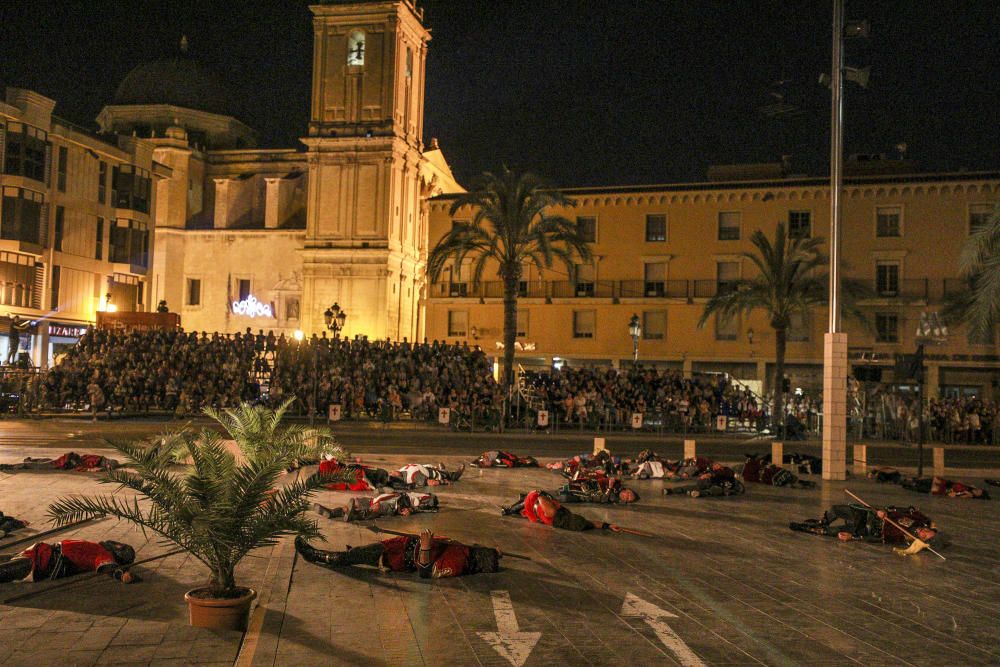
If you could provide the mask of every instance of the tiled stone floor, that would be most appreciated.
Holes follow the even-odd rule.
[[[248,557],[242,572],[248,585],[271,591],[255,651],[240,656],[247,663],[263,665],[361,664],[390,665],[511,665],[481,634],[498,632],[493,592],[507,592],[520,633],[541,632],[524,665],[575,664],[971,665],[1000,664],[1000,647],[995,640],[1000,609],[1000,503],[932,498],[862,480],[821,484],[815,490],[786,490],[755,486],[741,498],[703,499],[661,495],[662,482],[634,482],[642,501],[628,508],[575,506],[582,514],[655,533],[654,539],[612,533],[567,533],[500,516],[497,506],[532,488],[556,488],[561,478],[544,470],[470,470],[457,485],[441,488],[442,512],[384,521],[385,528],[415,531],[424,526],[462,541],[491,544],[532,557],[531,561],[506,559],[501,573],[436,581],[362,568],[335,573],[298,560],[287,543]],[[142,568],[143,583],[127,587],[102,578],[0,607],[0,664],[232,664],[240,648],[240,634],[220,635],[187,627],[182,592],[203,582],[204,568],[179,554]],[[927,553],[906,559],[895,555],[886,547],[837,541],[788,531],[787,521],[819,516],[826,506],[845,501],[845,485],[874,504],[917,504],[951,537],[944,562]],[[48,502],[65,494],[111,490],[78,473],[0,475],[0,510],[41,523]],[[141,559],[171,548],[125,526],[105,520],[66,534],[95,539],[121,538],[136,545]],[[372,541],[373,534],[355,525],[319,519],[330,549]],[[0,584],[0,601],[13,594],[46,584]],[[344,502],[351,494],[323,491],[316,500],[331,505]],[[386,467],[404,457],[371,455],[367,458]],[[26,455],[4,449],[0,461]]]

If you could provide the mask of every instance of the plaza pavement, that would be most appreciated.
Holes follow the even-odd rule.
[[[532,488],[556,488],[562,478],[542,470],[469,470],[457,485],[432,489],[441,496],[441,512],[384,520],[385,528],[415,531],[425,526],[459,540],[499,546],[533,560],[505,559],[501,573],[444,580],[421,580],[414,574],[381,573],[364,567],[336,573],[299,560],[289,540],[251,555],[240,569],[244,582],[262,593],[249,634],[211,632],[187,627],[183,591],[205,582],[205,568],[181,554],[136,568],[145,581],[128,587],[101,577],[0,606],[0,665],[180,664],[316,665],[343,664],[405,665],[750,664],[797,665],[1000,665],[995,623],[1000,610],[1000,502],[933,498],[862,480],[839,483],[820,482],[815,490],[788,490],[754,485],[744,497],[699,499],[661,495],[662,481],[634,482],[642,501],[631,507],[575,506],[585,515],[654,533],[653,538],[599,532],[567,533],[500,515],[497,506]],[[943,561],[927,553],[903,559],[881,545],[849,543],[788,531],[787,522],[819,516],[828,505],[843,502],[845,486],[875,504],[915,504],[936,520],[951,539]],[[43,526],[46,504],[63,495],[104,491],[89,473],[0,473],[0,509]],[[136,545],[139,559],[171,550],[171,546],[107,519],[63,534],[62,538],[121,539]],[[329,549],[371,542],[373,534],[356,525],[318,518]],[[49,448],[0,446],[0,462],[53,451]],[[0,584],[0,600],[59,583]],[[411,455],[369,453],[364,459],[387,468],[411,460]],[[323,491],[315,499],[327,505],[343,504],[353,493]],[[454,465],[480,451],[478,438],[469,437],[466,456],[433,457]]]

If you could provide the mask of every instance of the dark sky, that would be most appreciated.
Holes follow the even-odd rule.
[[[436,136],[460,180],[501,163],[537,171],[561,186],[654,183],[703,179],[708,164],[775,160],[788,153],[803,172],[823,174],[828,148],[829,106],[827,90],[815,83],[819,72],[829,70],[831,0],[422,0],[433,35],[428,67],[425,138]],[[240,98],[240,118],[258,130],[266,146],[296,146],[308,120],[312,39],[308,0],[141,0],[0,0],[0,83],[32,88],[58,100],[56,114],[88,126],[133,65],[174,51],[181,33],[190,36],[191,52],[225,76]],[[847,88],[846,152],[890,152],[901,141],[925,169],[1000,168],[1000,3],[995,0],[848,0],[848,17],[870,19],[872,38],[849,46],[849,64],[872,66],[869,89]],[[776,90],[802,110],[792,117],[768,118],[757,110],[771,101]]]

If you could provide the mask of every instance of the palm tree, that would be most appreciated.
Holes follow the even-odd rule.
[[[966,322],[971,337],[981,340],[990,340],[995,327],[1000,321],[1000,204],[998,204],[983,225],[974,228],[963,248],[959,262],[959,269],[966,282],[966,288],[948,296],[943,315],[948,322]]]
[[[575,222],[559,215],[547,214],[547,210],[554,206],[572,206],[574,202],[556,190],[549,188],[543,180],[531,173],[518,174],[504,167],[500,174],[485,172],[474,182],[472,190],[459,196],[451,206],[450,215],[467,206],[475,210],[471,222],[455,224],[431,251],[428,260],[428,273],[431,281],[436,283],[449,260],[459,267],[466,258],[471,258],[473,288],[477,287],[488,264],[496,263],[498,276],[503,284],[504,326],[504,386],[509,391],[512,385],[516,334],[518,287],[526,264],[532,264],[541,269],[549,269],[557,259],[563,264],[571,278],[575,277],[575,260],[590,261],[591,252],[586,240],[580,235]]]
[[[186,550],[209,568],[211,576],[208,589],[212,598],[234,598],[240,593],[235,577],[235,567],[252,549],[275,544],[280,536],[294,534],[309,538],[320,538],[316,522],[307,516],[308,496],[325,484],[346,477],[335,475],[315,475],[278,487],[278,482],[290,461],[287,453],[271,446],[254,447],[249,441],[237,441],[247,458],[242,463],[225,447],[222,434],[206,429],[197,434],[186,432],[162,441],[171,448],[182,439],[193,464],[185,475],[173,471],[173,458],[165,455],[163,447],[148,447],[143,443],[112,443],[116,450],[122,454],[126,467],[106,472],[99,482],[133,490],[138,498],[129,498],[116,494],[65,497],[51,505],[47,513],[59,526],[88,518],[106,516],[116,517],[157,533]],[[255,432],[254,423],[240,423],[235,430],[246,433]],[[246,415],[261,408],[245,408],[234,414]],[[267,419],[263,413],[254,418]]]
[[[775,365],[773,381],[774,400],[772,420],[776,428],[783,423],[783,382],[788,330],[796,314],[805,317],[810,311],[828,304],[828,275],[824,269],[828,261],[820,249],[823,238],[789,238],[783,223],[778,223],[773,242],[759,229],[750,237],[756,251],[743,253],[758,269],[756,277],[736,281],[719,290],[705,305],[697,326],[703,327],[713,315],[725,320],[757,310],[765,311],[775,335]],[[867,289],[856,281],[843,280],[844,312],[863,320],[864,316],[853,307],[853,302],[867,293]]]

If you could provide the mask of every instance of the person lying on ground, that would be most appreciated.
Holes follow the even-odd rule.
[[[324,487],[331,490],[369,491],[376,491],[385,486],[389,486],[391,481],[389,472],[380,468],[354,463],[343,463],[335,458],[327,458],[320,462],[318,475],[334,475],[345,471],[353,472],[354,480],[349,482],[339,481],[325,484]]]
[[[628,460],[624,460],[620,457],[611,455],[608,450],[601,450],[594,454],[585,454],[578,455],[564,461],[547,464],[547,468],[561,471],[562,475],[569,479],[576,479],[588,477],[592,478],[600,476],[613,476],[627,472],[629,465]]]
[[[886,517],[898,524],[922,541],[929,543],[937,536],[937,529],[932,520],[913,506],[903,509],[889,506],[885,509],[870,508],[857,504],[834,505],[821,519],[810,519],[803,522],[791,522],[788,527],[794,531],[811,533],[826,536],[834,536],[842,541],[861,540],[896,545],[905,545],[908,537],[897,527],[886,521]]]
[[[705,457],[693,457],[679,461],[671,461],[664,459],[655,460],[649,459],[629,469],[630,476],[635,479],[659,479],[674,481],[696,479],[707,472],[713,464],[712,460]]]
[[[478,459],[470,463],[471,467],[482,468],[498,467],[503,468],[528,467],[538,467],[538,462],[533,456],[521,457],[506,451],[500,450],[490,450],[480,455]]]
[[[610,523],[594,521],[573,513],[561,505],[559,501],[546,492],[534,490],[526,494],[522,494],[517,502],[509,506],[501,507],[501,515],[506,516],[519,514],[534,523],[540,523],[557,528],[574,531],[583,531],[595,529],[620,531],[620,527]]]
[[[31,470],[72,470],[87,472],[115,469],[122,466],[117,460],[94,454],[80,454],[73,452],[68,452],[57,458],[44,457],[40,458],[26,457],[21,463],[13,464],[0,464],[0,471]]]
[[[895,468],[888,466],[873,466],[866,474],[867,478],[872,479],[877,482],[884,483],[899,484],[903,478],[901,472]]]
[[[331,551],[314,548],[301,535],[295,539],[295,549],[308,562],[331,569],[337,569],[357,565],[367,565],[397,572],[418,572],[421,578],[440,578],[497,572],[502,553],[497,549],[475,545],[467,545],[442,537],[434,537],[430,530],[424,530],[419,537],[395,537],[359,547],[349,547],[344,551]]]
[[[408,464],[401,467],[396,471],[392,473],[388,485],[397,490],[419,488],[426,486],[446,485],[458,481],[466,468],[463,462],[456,471],[449,471],[444,463],[440,463],[436,466],[429,464]]]
[[[790,454],[784,454],[782,458],[782,463],[786,465],[793,465],[797,466],[799,474],[822,474],[822,459],[813,455],[794,453]],[[772,463],[772,455],[769,453],[760,458],[765,462]]]
[[[0,583],[16,581],[37,581],[61,578],[88,572],[106,572],[114,578],[121,580],[124,573],[120,568],[131,564],[135,558],[135,551],[129,544],[113,541],[94,542],[79,540],[64,540],[55,544],[40,542],[17,554],[0,555]]]
[[[342,518],[345,522],[362,521],[391,516],[408,516],[417,512],[425,512],[438,511],[439,502],[436,495],[428,493],[406,492],[391,492],[372,497],[359,497],[351,498],[347,506],[330,508],[317,503],[313,505],[313,509],[319,514],[329,519]]]
[[[711,497],[741,495],[745,492],[744,486],[737,478],[733,469],[718,463],[712,463],[708,469],[696,478],[677,485],[672,486],[663,490],[664,495],[686,494],[692,497]]]
[[[598,479],[582,479],[570,481],[558,490],[556,497],[560,503],[630,504],[637,501],[639,497],[635,491],[622,485],[621,479],[614,477],[602,477]]]
[[[29,525],[28,522],[16,519],[0,511],[0,538],[4,538],[10,533],[14,531],[25,527]]]
[[[772,485],[776,487],[815,488],[816,482],[801,480],[795,475],[789,471],[774,464],[767,463],[755,455],[747,455],[746,462],[736,472],[741,475],[744,482],[748,482]]]
[[[949,480],[935,475],[933,478],[911,478],[902,480],[901,485],[904,489],[921,493],[928,493],[932,495],[960,498],[989,499],[989,494],[983,489],[958,481]]]

